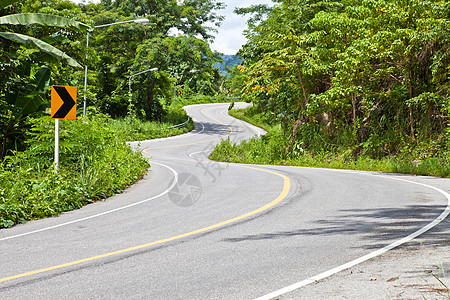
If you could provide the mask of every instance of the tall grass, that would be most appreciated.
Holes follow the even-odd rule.
[[[79,208],[87,204],[121,192],[125,188],[138,180],[146,173],[149,166],[147,159],[126,145],[126,141],[165,137],[185,132],[193,127],[192,121],[182,128],[172,129],[166,128],[185,121],[188,117],[182,112],[170,113],[165,123],[145,122],[135,119],[114,120],[104,115],[90,115],[78,120],[62,120],[60,132],[60,169],[55,174],[53,161],[54,151],[54,121],[47,116],[33,120],[32,134],[27,142],[28,150],[21,152],[11,152],[0,165],[0,228],[9,227],[29,220],[58,215],[62,212]]]
[[[450,131],[447,135],[448,144],[442,143],[429,154],[430,145],[435,142],[424,142],[420,144],[408,145],[409,150],[397,155],[388,155],[378,158],[374,158],[367,155],[354,155],[354,147],[343,145],[324,145],[328,141],[317,131],[309,130],[303,139],[297,142],[292,149],[287,150],[289,143],[288,137],[282,135],[280,128],[267,122],[253,107],[242,110],[235,110],[229,113],[235,117],[259,126],[270,132],[266,135],[236,144],[232,143],[228,140],[222,141],[213,151],[209,157],[214,160],[250,164],[269,164],[327,168],[359,170],[422,175],[445,177],[450,177]]]

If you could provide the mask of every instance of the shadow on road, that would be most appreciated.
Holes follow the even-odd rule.
[[[304,224],[309,228],[252,235],[247,235],[240,237],[224,239],[227,242],[239,242],[244,241],[277,239],[294,238],[304,236],[328,236],[351,235],[359,235],[366,242],[362,248],[367,249],[377,249],[402,238],[416,231],[425,226],[439,216],[446,207],[442,205],[412,205],[402,208],[359,209],[349,210],[341,210],[339,216],[332,218],[318,220],[310,224]],[[420,243],[432,246],[446,245],[450,245],[450,220],[446,219],[435,227],[420,237]]]

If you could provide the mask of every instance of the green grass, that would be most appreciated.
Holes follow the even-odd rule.
[[[259,127],[269,132],[276,132],[278,126],[270,123],[267,117],[266,118],[263,114],[259,114],[256,109],[252,106],[251,106],[244,109],[232,109],[228,111],[229,115]]]
[[[121,192],[125,188],[139,180],[148,171],[149,163],[141,154],[135,152],[126,145],[126,141],[165,137],[186,132],[193,128],[192,120],[184,128],[172,129],[166,128],[186,121],[187,117],[183,110],[168,115],[164,123],[145,122],[135,119],[114,120],[104,115],[92,115],[76,120],[61,120],[60,139],[60,167],[57,174],[54,170],[54,121],[47,116],[32,120],[33,125],[32,134],[27,142],[28,146],[27,151],[10,153],[0,166],[0,228],[10,227],[30,220],[59,215],[62,212],[72,210]]]
[[[319,149],[324,146],[307,148],[303,143],[297,143],[291,151],[287,151],[289,142],[288,138],[283,136],[279,127],[272,124],[268,124],[264,117],[256,112],[255,108],[251,107],[243,110],[232,110],[230,115],[261,127],[269,132],[266,136],[251,139],[238,144],[234,144],[227,140],[221,142],[213,151],[210,156],[212,160],[251,164],[267,164],[325,168],[346,169],[392,173],[412,174],[442,177],[450,177],[450,154],[448,148],[442,147],[430,154],[424,155],[428,144],[414,145],[415,151],[411,151],[394,156],[386,156],[379,158],[372,158],[367,155],[360,155],[355,157],[353,148],[346,148],[342,146],[334,147],[332,151],[316,150],[310,148]],[[327,142],[316,133],[309,135],[308,145]]]
[[[198,94],[194,94],[196,95],[184,96],[177,96],[176,101],[176,105],[177,109],[180,109],[185,106],[190,105],[197,104],[220,103],[226,103],[236,101],[240,100],[239,99],[235,97],[224,94],[220,94],[215,96],[204,95]],[[167,102],[163,104],[166,109],[173,107],[173,102]]]
[[[163,122],[143,122],[140,120],[135,118],[115,119],[111,119],[108,125],[119,137],[120,139],[130,141],[138,141],[158,138],[162,138],[182,134],[188,132],[194,129],[193,121],[189,119],[189,121],[183,126],[175,128],[172,126],[183,124],[188,120],[188,116],[184,112],[178,111],[177,115],[171,111]]]

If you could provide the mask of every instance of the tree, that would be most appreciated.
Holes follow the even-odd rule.
[[[96,24],[112,23],[125,18],[130,19],[146,17],[151,21],[146,25],[137,25],[111,26],[104,29],[100,28],[92,34],[91,47],[94,51],[90,52],[90,62],[94,61],[95,65],[89,70],[101,70],[101,73],[90,71],[89,76],[89,82],[93,83],[96,87],[94,92],[97,96],[95,103],[102,111],[114,116],[122,116],[127,112],[123,108],[128,107],[128,96],[127,91],[128,79],[130,75],[152,67],[159,67],[159,72],[137,77],[133,82],[135,100],[139,100],[136,104],[137,112],[144,111],[142,115],[149,119],[160,118],[154,111],[162,111],[155,106],[160,107],[158,98],[166,98],[171,95],[174,81],[179,85],[187,85],[194,91],[205,93],[212,93],[213,87],[211,83],[215,77],[215,72],[211,66],[220,58],[210,50],[207,39],[211,38],[208,22],[218,23],[222,18],[213,10],[221,8],[223,4],[214,0],[203,1],[193,0],[183,2],[154,0],[150,1],[101,1],[102,5],[96,8],[94,19]],[[173,37],[171,33],[174,29],[178,30],[179,35]],[[158,77],[152,79],[153,74]],[[198,71],[191,74],[193,70]]]
[[[153,67],[158,68],[158,71],[142,77],[144,79],[138,84],[134,84],[136,88],[136,108],[145,110],[146,119],[160,119],[161,109],[159,104],[155,100],[155,94],[167,99],[173,96],[173,85],[175,84],[180,87],[188,88],[195,92],[212,93],[214,88],[211,86],[213,71],[213,65],[218,58],[210,49],[208,44],[204,41],[193,37],[179,35],[176,37],[169,37],[149,39],[143,42],[137,49],[137,54],[131,69],[135,73]]]
[[[0,94],[2,99],[0,103],[0,130],[1,142],[0,161],[4,158],[8,149],[18,148],[23,143],[26,127],[26,117],[42,110],[44,104],[49,101],[45,96],[48,91],[50,79],[50,69],[46,66],[41,66],[43,62],[63,61],[74,67],[81,67],[77,61],[55,47],[37,38],[9,29],[18,26],[38,26],[43,27],[54,26],[63,29],[88,30],[89,26],[79,22],[57,16],[42,14],[24,13],[26,14],[15,13],[0,16],[0,24],[3,24],[0,34],[2,38],[2,68],[6,70],[5,76],[1,76],[1,87]],[[0,6],[1,12],[14,11],[17,7],[7,7],[15,1],[4,1]],[[22,47],[18,47],[16,43],[32,46],[38,50],[32,50]]]
[[[448,123],[448,71],[444,68],[448,60],[448,6],[441,1],[422,1],[414,0],[396,1],[348,0],[344,1],[280,0],[272,9],[256,7],[238,12],[258,14],[250,24],[247,33],[248,42],[239,53],[245,60],[247,79],[245,91],[256,95],[261,109],[272,115],[287,129],[292,128],[291,145],[303,138],[298,135],[299,126],[306,124],[317,132],[317,127],[337,143],[341,137],[351,137],[346,141],[355,145],[355,154],[364,151],[374,156],[399,151],[402,143],[414,142],[419,135],[424,139],[443,131]],[[327,120],[326,124],[320,124],[324,115]]]

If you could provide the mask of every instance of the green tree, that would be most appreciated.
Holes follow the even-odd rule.
[[[123,19],[148,18],[150,22],[145,25],[136,25],[112,26],[95,30],[91,40],[90,65],[89,81],[96,87],[90,90],[97,96],[94,103],[104,111],[114,116],[123,116],[127,110],[122,108],[128,107],[128,96],[127,89],[129,76],[152,67],[158,67],[159,71],[154,74],[147,74],[133,79],[133,88],[136,111],[149,119],[162,118],[155,111],[162,112],[160,108],[159,99],[168,98],[172,93],[174,80],[179,85],[187,86],[194,92],[211,93],[214,88],[212,83],[216,75],[212,65],[220,58],[209,49],[208,41],[211,37],[210,23],[218,23],[223,18],[214,11],[224,5],[214,0],[202,1],[194,0],[180,2],[159,0],[138,2],[131,1],[102,1],[100,5],[87,12],[92,13],[96,24],[113,23]],[[179,36],[171,36],[176,28]],[[188,73],[193,70],[197,72]]]
[[[5,71],[1,78],[0,93],[1,97],[0,108],[0,127],[1,145],[0,160],[4,157],[8,149],[20,148],[23,142],[27,127],[26,117],[43,110],[43,104],[48,103],[47,95],[50,81],[50,69],[41,64],[62,61],[74,67],[81,67],[77,61],[57,48],[44,41],[26,33],[36,26],[40,28],[53,27],[60,28],[55,33],[61,33],[67,30],[88,30],[89,26],[79,22],[65,18],[46,14],[26,13],[18,13],[19,7],[12,4],[16,1],[4,1],[0,6],[1,17],[0,18],[2,50],[2,67]],[[16,43],[32,46],[35,50],[20,46]]]
[[[344,1],[280,0],[272,9],[257,7],[237,11],[256,14],[249,26],[247,33],[248,42],[239,53],[245,60],[247,79],[245,90],[248,94],[253,94],[261,109],[276,118],[286,130],[291,129],[291,145],[305,138],[298,135],[300,126],[311,129],[308,135],[320,129],[322,134],[333,140],[329,144],[342,143],[345,136],[357,153],[365,152],[375,156],[398,152],[405,143],[415,142],[419,136],[423,140],[444,132],[448,121],[448,70],[444,69],[448,61],[448,43],[449,7],[443,1],[426,1],[410,0],[400,1],[348,0]]]

